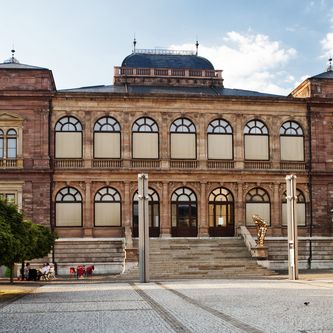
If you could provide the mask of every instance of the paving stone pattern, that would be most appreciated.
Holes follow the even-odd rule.
[[[188,280],[184,281],[153,282],[144,284],[138,283],[54,284],[42,286],[30,294],[20,298],[0,308],[0,333],[19,332],[121,332],[132,333],[151,332],[158,333],[168,332],[197,333],[234,332],[258,333],[263,332],[300,332],[304,333],[321,332],[333,332],[333,281],[298,281],[294,282],[277,280]]]

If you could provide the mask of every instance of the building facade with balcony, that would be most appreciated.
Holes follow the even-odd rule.
[[[20,64],[11,60],[0,65],[0,194],[17,203],[31,219],[37,222],[52,226],[60,238],[77,239],[123,238],[127,248],[133,247],[133,237],[138,237],[138,213],[137,174],[143,172],[149,174],[149,213],[150,233],[151,237],[232,237],[237,235],[239,226],[245,226],[255,236],[256,230],[252,220],[252,214],[260,214],[269,224],[267,235],[271,237],[287,236],[285,175],[293,173],[297,175],[297,208],[298,232],[300,236],[332,236],[333,181],[332,176],[333,165],[332,136],[333,113],[331,89],[333,75],[331,71],[307,80],[286,97],[224,87],[222,71],[216,70],[208,60],[195,54],[171,51],[136,50],[126,57],[121,66],[115,68],[113,85],[61,90],[56,90],[50,70]]]

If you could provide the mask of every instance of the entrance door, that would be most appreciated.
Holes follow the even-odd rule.
[[[148,206],[149,215],[148,213],[149,223],[149,237],[159,237],[160,233],[159,210],[159,198],[157,193],[154,189],[150,188],[148,190],[149,199]],[[139,237],[138,225],[139,221],[138,210],[138,192],[136,190],[133,200],[133,207],[132,222],[133,220],[132,229],[132,237]]]
[[[234,208],[233,199],[230,191],[226,189],[222,188],[218,188],[212,192],[209,198],[209,236],[213,237],[234,236],[234,213],[233,215]]]
[[[195,195],[192,190],[185,188],[180,188],[173,193],[172,200],[172,228],[171,232],[173,237],[197,237],[197,210],[196,199]]]

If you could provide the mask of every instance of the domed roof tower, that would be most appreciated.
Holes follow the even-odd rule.
[[[177,86],[200,87],[205,86],[214,87],[223,87],[222,70],[215,70],[211,62],[205,58],[199,56],[195,53],[190,51],[180,51],[160,49],[134,49],[133,53],[124,58],[121,67],[115,67],[114,85],[138,85],[161,86]]]

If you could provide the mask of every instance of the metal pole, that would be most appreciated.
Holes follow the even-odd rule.
[[[297,223],[296,204],[297,200],[296,189],[296,175],[286,175],[287,199],[287,210],[288,232],[288,273],[289,279],[294,280],[298,280],[298,251],[297,228]]]
[[[139,216],[139,262],[140,282],[144,283],[149,282],[149,226],[148,203],[149,198],[148,193],[148,174],[138,174],[138,182]]]

